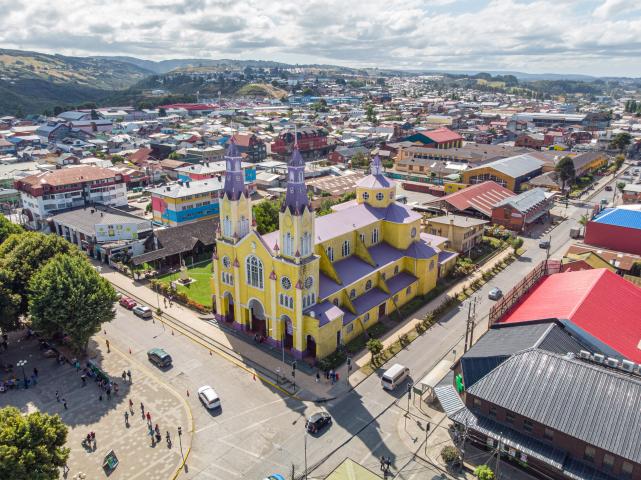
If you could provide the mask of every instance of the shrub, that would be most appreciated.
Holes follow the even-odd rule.
[[[441,457],[447,465],[452,465],[460,461],[460,455],[458,449],[451,445],[447,445],[441,449]]]
[[[399,343],[404,347],[410,343],[409,340],[409,338],[407,334],[403,334],[399,336]]]
[[[493,471],[486,465],[479,465],[474,471],[474,475],[480,480],[494,480],[495,476]]]
[[[371,353],[372,361],[383,351],[384,346],[382,342],[378,339],[374,338],[372,338],[367,341],[366,346],[369,352]]]
[[[427,330],[422,322],[418,322],[415,326],[415,330],[418,335],[424,334],[423,333]]]

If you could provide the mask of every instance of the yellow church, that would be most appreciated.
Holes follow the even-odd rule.
[[[417,295],[425,294],[435,287],[439,273],[439,260],[451,260],[451,252],[441,252],[430,244],[430,235],[420,233],[421,215],[395,201],[395,184],[384,176],[380,159],[376,157],[371,164],[371,173],[357,184],[355,200],[335,206],[333,213],[317,218],[310,206],[304,181],[304,161],[296,147],[288,166],[287,191],[279,216],[279,230],[265,235],[258,234],[252,219],[251,199],[245,187],[240,155],[232,142],[226,155],[226,174],[220,200],[220,221],[212,271],[216,313],[218,320],[232,323],[235,328],[260,335],[270,344],[286,348],[297,358],[313,359],[327,356],[385,316],[390,314]]]

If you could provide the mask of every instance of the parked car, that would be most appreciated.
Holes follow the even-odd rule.
[[[136,305],[132,310],[134,314],[140,317],[141,318],[152,318],[153,314],[153,313],[150,307],[140,305]]]
[[[311,433],[315,433],[319,432],[324,428],[332,423],[332,419],[329,413],[323,411],[315,413],[308,417],[305,425],[307,432]]]
[[[152,363],[161,368],[170,366],[172,363],[172,358],[164,349],[160,348],[152,348],[147,353],[148,360]]]
[[[119,304],[125,308],[129,310],[132,310],[137,304],[132,298],[124,296],[122,296],[119,301]]]
[[[220,398],[212,387],[208,385],[204,385],[198,389],[198,396],[200,400],[207,409],[213,409],[221,407]]]
[[[550,247],[550,240],[541,240],[539,243],[539,248],[544,249],[549,249]]]
[[[607,185],[605,188],[605,191],[609,191],[608,192],[613,190],[613,187],[611,185]]]
[[[502,297],[503,293],[500,288],[496,287],[495,287],[490,290],[490,291],[488,295],[488,298],[492,300],[498,300]]]

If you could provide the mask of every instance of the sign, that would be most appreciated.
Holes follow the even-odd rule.
[[[122,223],[120,224],[95,224],[96,240],[98,242],[105,242],[123,240],[134,240],[138,238],[138,223]]]

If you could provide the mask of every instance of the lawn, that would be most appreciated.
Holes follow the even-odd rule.
[[[207,263],[188,268],[188,276],[196,281],[186,286],[182,286],[176,283],[178,291],[186,293],[189,298],[207,307],[212,307],[212,296],[213,292],[211,286],[212,264],[209,260]],[[177,272],[158,277],[158,280],[163,283],[168,284],[172,281],[178,280],[180,274]]]

